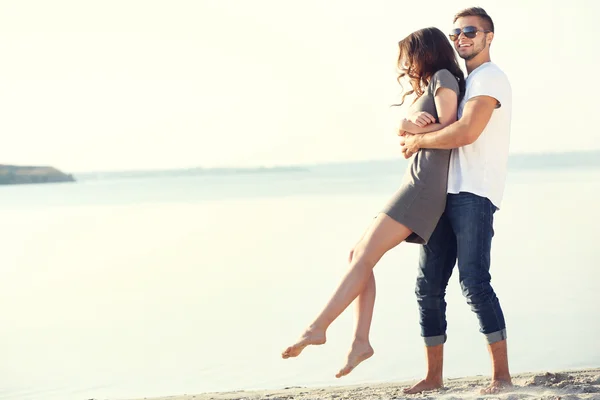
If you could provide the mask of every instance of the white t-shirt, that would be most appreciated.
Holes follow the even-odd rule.
[[[458,108],[458,116],[460,120],[465,104],[472,98],[483,95],[492,97],[499,101],[500,106],[494,110],[490,120],[479,137],[474,143],[452,150],[451,155],[448,180],[448,193],[470,192],[479,196],[488,198],[496,207],[500,208],[506,180],[511,123],[512,103],[512,90],[509,80],[502,70],[495,64],[487,61],[469,74],[466,80],[466,93]]]

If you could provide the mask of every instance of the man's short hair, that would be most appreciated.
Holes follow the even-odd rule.
[[[484,25],[483,28],[492,32],[494,32],[494,24],[491,18],[483,8],[479,7],[471,7],[463,10],[457,13],[454,17],[453,23],[455,23],[458,19],[462,17],[473,16],[477,16],[482,20]]]

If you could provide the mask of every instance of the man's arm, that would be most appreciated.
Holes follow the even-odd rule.
[[[406,144],[412,154],[420,148],[443,149],[451,149],[460,147],[471,144],[477,140],[483,131],[490,119],[498,103],[495,98],[488,96],[478,96],[468,101],[465,105],[461,118],[452,124],[435,132],[431,132],[425,135],[416,135],[406,139]],[[410,148],[414,146],[414,151]]]

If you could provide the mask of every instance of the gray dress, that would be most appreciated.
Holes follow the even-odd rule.
[[[409,242],[423,244],[427,243],[445,208],[450,154],[451,150],[427,149],[422,149],[412,157],[412,162],[408,167],[401,186],[395,194],[381,211],[408,228],[413,232],[405,241]],[[429,113],[435,117],[437,122],[438,116],[435,104],[434,97],[438,88],[443,87],[453,90],[460,96],[458,81],[447,69],[436,71],[423,94],[411,107],[411,112],[424,111]]]

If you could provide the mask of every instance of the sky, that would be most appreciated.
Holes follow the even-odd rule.
[[[400,88],[396,81],[397,42],[416,29],[434,25],[446,33],[452,26],[452,16],[462,8],[476,5],[485,8],[495,21],[496,31],[491,50],[491,59],[507,73],[513,89],[513,114],[510,153],[566,151],[600,149],[600,133],[594,120],[600,88],[598,47],[600,5],[592,0],[551,1],[533,0],[403,2],[396,0],[197,0],[193,1],[113,0],[0,0],[0,134],[4,137],[0,149],[0,164],[51,165],[68,172],[227,166],[265,166],[391,158],[401,156],[394,126],[399,116],[388,107],[398,98]]]

